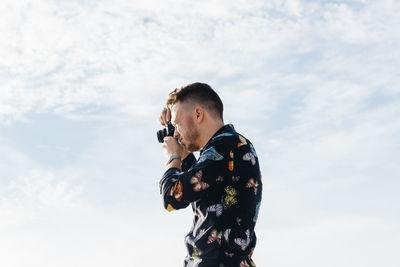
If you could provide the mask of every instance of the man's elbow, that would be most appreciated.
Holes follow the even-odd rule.
[[[164,208],[168,211],[170,212],[176,210],[170,203],[164,202]]]
[[[190,204],[186,202],[181,202],[175,201],[170,198],[167,195],[163,200],[164,208],[168,211],[170,212],[171,211],[177,210],[185,208]]]

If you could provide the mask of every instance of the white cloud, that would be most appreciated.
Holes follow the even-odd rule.
[[[257,264],[277,266],[291,266],[295,265],[304,266],[309,265],[316,266],[320,265],[329,266],[334,266],[343,265],[348,266],[361,265],[370,267],[381,265],[393,267],[398,264],[398,260],[392,258],[396,246],[393,239],[389,236],[399,236],[399,230],[397,226],[398,221],[386,221],[373,218],[352,216],[354,217],[336,218],[327,221],[321,220],[310,223],[307,225],[298,225],[294,227],[286,227],[265,229],[261,232],[264,238],[258,241],[259,247],[263,247],[263,252],[259,249],[255,251],[255,259]],[[291,251],[291,257],[287,257],[287,251]],[[371,242],[372,238],[376,242]]]
[[[0,189],[2,196],[0,199],[1,219],[1,226],[7,226],[24,225],[40,219],[42,213],[58,213],[63,211],[81,206],[79,198],[84,188],[82,184],[75,184],[72,177],[55,177],[55,174],[49,171],[32,170],[30,171],[23,171],[23,174],[14,179],[12,179],[7,183],[1,182]]]
[[[10,182],[8,189],[20,198],[27,198],[32,201],[37,202],[41,206],[58,209],[61,209],[65,207],[70,207],[74,205],[74,200],[83,190],[82,186],[71,186],[67,181],[55,178],[53,174],[49,172],[44,172],[32,171],[25,175],[17,178],[17,179]]]
[[[365,65],[351,54],[351,45],[362,45],[363,49],[368,48],[360,55],[367,56],[369,51],[383,48],[385,39],[396,40],[396,34],[388,27],[375,26],[385,17],[394,26],[397,22],[392,13],[398,6],[393,2],[382,4],[364,3],[361,9],[357,9],[345,4],[322,4],[291,1],[286,3],[279,1],[269,4],[259,2],[249,5],[244,3],[225,4],[223,9],[213,8],[220,6],[218,2],[178,4],[167,13],[163,12],[165,3],[151,3],[137,2],[133,5],[120,1],[120,5],[104,1],[99,3],[78,4],[73,2],[59,6],[59,2],[38,2],[29,6],[5,7],[3,13],[8,13],[6,25],[22,25],[16,31],[11,27],[4,29],[9,33],[8,46],[4,45],[0,51],[4,53],[3,74],[13,79],[4,79],[1,114],[23,114],[32,110],[64,110],[58,106],[72,110],[85,104],[120,105],[124,112],[135,113],[153,103],[150,99],[175,87],[194,80],[208,79],[214,82],[218,88],[253,88],[265,83],[266,75],[279,71],[281,81],[299,69],[293,69],[292,62],[304,56],[304,52],[324,52],[322,59],[313,64],[314,68],[329,71],[348,70],[348,66],[357,73],[362,73],[362,78],[371,79],[370,74],[379,67],[386,65],[375,62]],[[298,15],[301,9],[307,10],[306,16],[302,16],[296,20],[284,20],[293,12]],[[201,6],[206,6],[218,13],[199,12]],[[329,48],[335,45],[335,51],[344,51],[343,55],[335,53],[330,56]],[[278,11],[281,17],[273,16]],[[316,15],[323,10],[322,17]],[[376,47],[364,46],[369,43]],[[376,80],[383,81],[379,75]],[[299,83],[298,76],[294,83]],[[367,65],[368,72],[363,71]]]
[[[231,123],[255,144],[263,168],[265,195],[258,226],[260,239],[255,255],[258,265],[293,266],[292,259],[320,266],[330,254],[320,244],[332,243],[331,249],[338,250],[350,266],[369,260],[371,266],[378,261],[371,255],[375,247],[391,265],[397,259],[389,241],[380,247],[363,245],[350,236],[354,230],[361,241],[372,230],[371,243],[383,241],[378,230],[384,223],[379,216],[396,223],[400,215],[392,207],[398,200],[396,189],[399,131],[399,52],[400,36],[398,32],[400,4],[393,0],[371,1],[252,1],[145,1],[5,1],[0,8],[0,58],[0,129],[15,127],[16,122],[37,124],[36,141],[28,131],[23,139],[42,148],[69,148],[71,160],[56,165],[11,142],[10,134],[1,132],[0,177],[2,224],[2,250],[11,250],[7,264],[21,251],[33,251],[27,256],[33,266],[110,265],[118,257],[118,266],[132,265],[133,247],[143,255],[152,256],[135,240],[145,240],[146,231],[153,238],[163,236],[166,241],[156,248],[174,266],[181,263],[185,251],[178,255],[175,244],[180,244],[191,219],[174,214],[173,229],[155,234],[149,227],[157,228],[166,217],[161,211],[157,185],[164,160],[155,136],[158,114],[169,91],[193,81],[208,81],[220,94],[226,106],[226,122]],[[77,124],[62,128],[69,120],[98,121],[98,125],[78,128]],[[64,131],[67,136],[52,144],[48,135]],[[57,115],[47,125],[34,114]],[[368,252],[368,257],[346,246],[346,242]],[[28,227],[43,222],[42,232],[36,232]],[[61,240],[69,240],[60,250],[51,245]],[[80,150],[66,144],[74,140],[83,144]],[[77,236],[57,234],[66,228]],[[384,230],[385,237],[392,231],[398,236],[398,229]],[[295,257],[279,262],[288,252]],[[309,226],[292,226],[312,220]],[[130,234],[118,233],[114,235],[115,229],[122,229]],[[58,116],[65,117],[59,124],[53,122]],[[12,239],[21,230],[27,235]],[[322,257],[311,255],[309,251],[317,251]],[[22,259],[16,266],[27,266]],[[345,217],[356,212],[360,217]],[[52,127],[61,127],[60,131],[51,131]],[[283,227],[274,233],[276,224]],[[133,264],[149,264],[144,260]],[[62,221],[63,229],[55,226]],[[45,240],[35,241],[44,234]],[[120,228],[122,221],[130,223]],[[67,251],[77,256],[69,258]],[[116,220],[105,220],[114,215]],[[337,265],[348,266],[332,260]],[[95,227],[102,220],[104,225]]]
[[[279,179],[285,178],[296,183],[300,181],[319,181],[327,182],[331,179],[349,181],[355,178],[370,179],[380,177],[375,167],[389,168],[393,173],[389,176],[393,179],[396,175],[394,164],[397,153],[396,146],[390,145],[396,143],[400,133],[400,127],[395,118],[399,117],[398,101],[389,106],[366,112],[360,111],[360,107],[356,108],[358,100],[348,107],[346,101],[340,102],[332,107],[330,103],[325,107],[322,100],[316,99],[315,104],[316,109],[304,116],[298,125],[271,134],[271,138],[265,138],[262,156],[266,151],[264,165],[268,176],[280,184]]]

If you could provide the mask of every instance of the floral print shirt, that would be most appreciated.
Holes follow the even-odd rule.
[[[256,236],[254,231],[262,196],[262,184],[258,158],[255,150],[251,142],[236,131],[232,125],[226,125],[217,131],[200,152],[200,158],[196,160],[194,155],[190,154],[182,163],[182,172],[175,168],[168,169],[164,174],[160,182],[160,189],[163,199],[165,208],[169,211],[185,208],[191,203],[194,214],[193,226],[185,238],[188,254],[184,262],[185,267],[204,267],[208,266],[227,267],[237,267],[256,266],[251,258],[256,244]]]

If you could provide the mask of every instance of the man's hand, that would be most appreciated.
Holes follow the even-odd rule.
[[[164,107],[159,117],[159,122],[165,127],[167,127],[167,121],[168,123],[171,119],[171,113],[169,108],[165,107]]]
[[[168,136],[166,137],[164,137],[164,141],[163,146],[164,151],[167,156],[176,155],[180,156],[182,159],[187,156],[185,152],[185,150],[182,145],[180,145],[176,139],[172,137]]]
[[[163,148],[166,155],[168,156],[172,155],[176,155],[180,156],[182,160],[186,158],[190,153],[189,151],[185,150],[183,146],[179,144],[175,138],[168,136],[164,138]],[[160,124],[164,126],[165,127],[167,127],[167,121],[168,123],[171,119],[171,112],[169,108],[165,107],[164,107],[160,114],[159,119]],[[177,160],[175,160],[171,163],[174,163],[179,162],[179,167],[181,163]]]
[[[169,136],[165,137],[164,136],[164,141],[163,146],[164,152],[169,156],[173,155],[177,155],[180,156],[180,159],[175,159],[168,163],[166,167],[168,169],[172,168],[176,168],[180,170],[181,171],[182,170],[181,166],[182,162],[182,159],[187,156],[185,152],[185,149],[179,144],[175,138]]]

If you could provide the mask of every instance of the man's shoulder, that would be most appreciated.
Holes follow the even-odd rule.
[[[234,129],[233,125],[226,125],[225,131],[216,134],[211,140],[210,145],[213,146],[221,145],[229,147],[240,147],[243,145],[251,144],[251,141],[242,134],[238,132]]]
[[[234,131],[230,131],[232,132],[226,132],[220,133],[216,135],[211,139],[210,146],[215,147],[219,147],[219,148],[223,147],[227,149],[232,149],[237,141],[238,139],[238,133]]]
[[[224,132],[226,133],[221,133],[216,135],[212,138],[211,143],[222,143],[220,142],[228,143],[230,142],[237,137],[238,134],[235,132]]]

